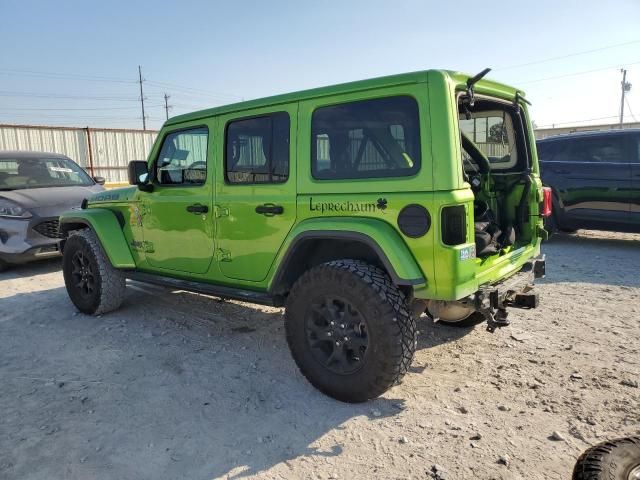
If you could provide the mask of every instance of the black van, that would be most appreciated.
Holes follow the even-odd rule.
[[[551,230],[574,231],[580,228],[629,232],[640,232],[640,128],[626,130],[596,131],[574,133],[537,140],[537,148],[543,184],[553,189],[553,216],[549,219]]]

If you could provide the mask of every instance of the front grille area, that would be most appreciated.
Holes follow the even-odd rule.
[[[52,219],[40,223],[33,227],[34,230],[44,236],[51,238],[62,238],[59,231],[59,219]]]

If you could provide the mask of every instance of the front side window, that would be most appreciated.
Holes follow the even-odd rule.
[[[87,186],[95,184],[86,172],[74,162],[65,158],[32,157],[34,158],[0,158],[0,190],[11,190],[35,188],[73,186]]]
[[[226,131],[225,172],[227,182],[233,184],[279,183],[286,182],[289,174],[289,140],[290,124],[289,115],[284,111],[264,116],[231,121],[228,125]]]
[[[165,138],[156,163],[156,182],[161,185],[201,185],[206,182],[207,162],[207,151],[208,131],[206,126],[187,130],[182,130],[168,134]]]
[[[318,108],[312,114],[312,172],[315,179],[344,179],[393,177],[413,175],[419,170],[421,159],[418,104],[414,98],[407,96],[380,98]]]
[[[574,162],[605,163],[616,163],[625,162],[624,147],[624,136],[614,135],[597,138],[576,138],[566,142],[565,148],[555,157],[555,161]]]

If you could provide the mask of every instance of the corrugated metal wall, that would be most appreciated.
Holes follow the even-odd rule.
[[[41,126],[9,125],[0,125],[0,150],[40,151],[58,153],[68,156],[90,172],[92,164],[94,175],[104,176],[108,182],[127,182],[127,166],[129,161],[146,159],[156,137],[157,131],[55,127]],[[88,151],[91,144],[91,152]]]

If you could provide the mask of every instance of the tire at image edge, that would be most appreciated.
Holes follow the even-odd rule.
[[[572,478],[574,480],[628,480],[632,471],[640,475],[640,437],[631,437],[612,440],[594,446],[585,451],[578,459],[574,468]]]

